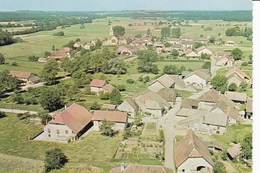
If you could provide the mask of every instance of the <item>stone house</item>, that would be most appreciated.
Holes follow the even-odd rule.
[[[122,165],[119,167],[118,167],[111,169],[109,173],[167,173],[164,167],[163,166],[155,165],[147,165],[135,164],[131,164],[125,165],[123,162]]]
[[[250,84],[251,79],[250,76],[247,75],[247,74],[237,67],[234,68],[230,70],[226,73],[226,78],[227,76],[228,82],[229,84],[234,83],[238,86],[243,82],[245,82],[249,84]]]
[[[113,86],[110,84],[109,84],[104,80],[93,79],[90,84],[90,88],[91,92],[94,92],[98,94],[103,91],[105,93],[111,93],[114,88],[114,86]]]
[[[193,131],[189,130],[185,138],[176,143],[174,147],[174,153],[175,163],[177,170],[178,173],[185,173],[183,172],[191,173],[200,172],[204,171],[208,173],[211,173],[213,170],[213,160],[206,144],[197,136],[195,134]]]
[[[96,130],[100,130],[100,126],[102,125],[102,121],[106,120],[115,123],[113,127],[114,130],[118,130],[120,131],[124,130],[128,123],[128,117],[126,112],[110,111],[94,111],[92,120],[93,120],[94,125],[93,129]]]
[[[44,128],[44,133],[43,131],[44,139],[44,140],[51,141],[64,142],[66,143],[70,141],[74,141],[76,140],[93,126],[92,119],[92,114],[85,108],[84,107],[77,104],[73,104],[67,108],[62,112],[53,116],[52,120],[48,122],[48,123]]]
[[[173,76],[165,74],[161,76],[152,82],[151,83],[148,88],[149,89],[152,91],[157,92],[162,89],[165,88],[175,88],[175,80],[171,77]]]
[[[72,50],[68,47],[64,47],[60,49],[52,52],[50,55],[50,58],[55,59],[57,61],[59,61],[64,58],[70,57],[70,50]]]
[[[226,67],[233,67],[235,63],[235,61],[231,55],[231,52],[218,52],[215,54],[216,64],[217,66]]]
[[[236,92],[226,91],[224,95],[230,99],[234,102],[236,103],[245,104],[247,100],[247,95],[246,93],[242,93]]]
[[[189,49],[184,52],[184,53],[187,58],[197,58],[201,56],[199,55],[197,55],[199,54],[191,49]]]
[[[128,113],[131,117],[135,117],[137,114],[139,109],[138,106],[132,98],[130,98],[126,100],[120,104],[117,108],[119,111],[123,111]]]
[[[123,55],[127,55],[131,56],[133,53],[132,52],[128,47],[124,46],[119,46],[116,52],[117,52],[117,54]]]
[[[191,84],[201,88],[206,86],[209,81],[210,77],[209,70],[205,69],[201,69],[197,70],[187,75],[183,80],[187,85]]]
[[[10,75],[17,78],[21,80],[26,84],[35,84],[39,82],[40,80],[40,78],[34,74],[29,72],[19,71],[10,71]]]
[[[199,56],[201,56],[203,54],[212,55],[212,51],[210,51],[206,46],[202,46],[198,48],[197,47],[196,51]]]
[[[251,118],[253,115],[253,99],[252,98],[248,98],[247,101],[246,106],[244,119],[245,118],[251,119]]]

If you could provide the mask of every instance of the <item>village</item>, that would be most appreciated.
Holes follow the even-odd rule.
[[[1,90],[0,110],[4,120],[12,117],[13,121],[26,127],[26,122],[35,128],[28,131],[28,135],[24,136],[21,143],[30,143],[36,147],[57,145],[64,149],[69,158],[68,169],[78,167],[74,165],[81,159],[93,160],[92,164],[79,162],[82,169],[91,167],[95,171],[114,173],[127,172],[154,172],[161,173],[176,172],[199,173],[250,172],[252,165],[252,154],[248,154],[246,139],[252,135],[253,110],[252,105],[252,56],[248,45],[253,42],[241,36],[244,41],[240,41],[234,36],[222,37],[220,33],[214,34],[214,29],[199,24],[204,21],[175,22],[169,26],[168,22],[161,20],[156,24],[148,20],[143,23],[143,19],[134,24],[122,18],[108,18],[104,19],[95,19],[97,23],[102,21],[110,23],[105,27],[106,37],[94,37],[87,41],[80,37],[68,42],[63,42],[60,48],[53,44],[51,50],[32,62],[42,67],[40,71],[23,70],[15,66],[10,70],[1,72],[0,80],[15,81],[18,87]],[[99,152],[97,157],[103,157],[101,162],[93,162],[100,159],[89,153],[83,154],[77,159],[73,153],[80,154],[86,143],[90,145],[92,151]],[[199,35],[195,37],[186,30],[198,25],[201,30]],[[247,27],[247,23],[240,22],[233,24],[226,22],[227,29],[240,26]],[[16,147],[11,153],[20,157],[31,158],[27,153],[21,154]],[[128,34],[131,27],[143,29],[141,34]],[[42,169],[42,163],[36,166],[32,165],[32,169]],[[34,154],[31,159],[43,160]],[[223,27],[218,23],[212,22],[216,27]],[[20,37],[26,40],[26,35]],[[6,126],[0,124],[0,129]],[[65,29],[59,28],[57,32]],[[76,149],[70,149],[74,145]],[[8,148],[3,147],[7,152]],[[236,135],[241,132],[241,136]],[[103,166],[99,165],[104,162]]]

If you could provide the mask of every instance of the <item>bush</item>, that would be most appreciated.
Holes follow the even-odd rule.
[[[243,61],[242,66],[248,66],[248,62],[244,62]]]
[[[64,153],[59,149],[55,148],[55,149],[50,150],[45,153],[45,171],[48,172],[49,172],[54,169],[58,169],[62,168],[65,164],[66,162],[67,164],[68,160]]]
[[[37,62],[39,58],[39,57],[34,56],[30,56],[29,55],[28,60],[32,62]]]
[[[27,119],[30,118],[31,114],[30,116],[29,112],[25,112],[27,113],[21,113],[17,114],[17,117],[21,120]]]
[[[1,111],[0,112],[0,118],[6,117],[6,113]]]
[[[113,127],[115,123],[110,121],[104,120],[103,119],[101,126],[100,125],[100,130],[102,135],[111,137],[115,135],[116,133],[117,132],[113,130]]]
[[[56,33],[52,34],[55,36],[64,36],[65,35],[63,31],[61,31]]]
[[[135,83],[134,82],[134,80],[132,79],[128,79],[127,78],[126,83],[131,84]]]
[[[95,102],[91,104],[90,109],[93,110],[100,110],[101,109],[101,105],[99,104],[97,103],[99,102]]]
[[[12,61],[11,66],[18,66],[18,63],[17,62],[13,62]]]
[[[1,52],[0,54],[0,64],[5,64],[5,58],[3,54]]]
[[[117,88],[119,91],[126,91],[126,86],[124,85],[118,85]]]
[[[143,82],[146,83],[150,81],[150,77],[148,76],[147,76],[143,78]]]
[[[228,88],[229,91],[236,91],[238,87],[235,83],[231,83]]]
[[[100,93],[100,96],[99,96],[101,100],[109,100],[110,94],[108,93],[104,93],[102,90]]]

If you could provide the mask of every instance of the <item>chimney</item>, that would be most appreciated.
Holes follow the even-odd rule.
[[[125,165],[123,161],[120,166],[120,170],[122,173],[125,169]]]

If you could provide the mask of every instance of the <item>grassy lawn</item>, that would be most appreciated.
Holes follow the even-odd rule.
[[[233,142],[231,141],[235,138],[237,138],[238,141],[242,141],[245,135],[249,133],[252,133],[252,125],[236,124],[238,125],[232,125],[228,126],[227,130],[225,135],[212,135],[213,138],[224,143],[226,143]]]
[[[36,111],[38,112],[42,110],[42,108],[40,106],[36,105],[30,105],[20,104],[16,104],[6,103],[0,102],[0,108],[12,109],[27,110],[32,111]]]
[[[8,116],[4,118],[0,119],[0,153],[10,155],[33,159],[42,160],[44,159],[44,155],[47,150],[54,148],[60,148],[67,156],[70,164],[80,164],[84,165],[88,167],[93,166],[100,167],[107,171],[114,166],[118,166],[120,162],[111,161],[115,152],[121,141],[121,134],[113,138],[101,136],[99,132],[92,132],[85,137],[79,141],[67,144],[63,144],[51,142],[35,141],[31,141],[27,139],[43,129],[41,127],[32,123],[27,123],[23,121],[18,120],[15,114],[8,114]]]

